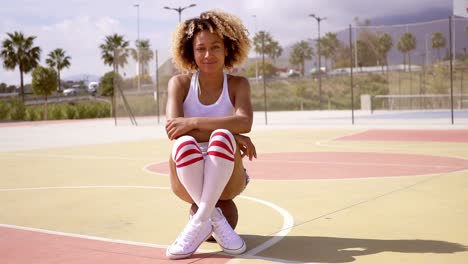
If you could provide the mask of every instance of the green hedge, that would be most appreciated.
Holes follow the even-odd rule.
[[[103,118],[111,116],[111,107],[108,103],[92,101],[82,101],[84,102],[68,103],[60,103],[58,104],[48,103],[48,120],[75,119]],[[36,121],[44,119],[44,105],[37,105],[25,106],[19,99],[12,99],[8,101],[0,101],[0,121],[18,121],[22,120],[27,121]]]

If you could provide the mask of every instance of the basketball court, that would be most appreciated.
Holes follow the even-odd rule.
[[[223,254],[216,243],[204,242],[193,258],[177,261],[183,263],[412,263],[466,263],[468,259],[468,151],[468,127],[465,120],[459,125],[438,124],[431,120],[412,120],[396,125],[394,120],[352,125],[341,116],[309,118],[315,114],[297,112],[295,116],[285,113],[271,114],[268,127],[263,124],[263,113],[256,113],[255,122],[251,136],[257,148],[258,160],[244,162],[251,179],[246,190],[235,199],[239,212],[239,221],[236,229],[248,245],[247,253],[235,257]],[[167,163],[171,143],[165,136],[163,125],[129,126],[114,126],[113,119],[95,120],[0,124],[0,167],[0,262],[10,264],[33,263],[169,263],[165,251],[186,224],[190,205],[178,200],[170,191]]]

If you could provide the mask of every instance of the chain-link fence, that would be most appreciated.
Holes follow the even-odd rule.
[[[315,40],[307,40],[315,53],[311,61],[306,61],[303,77],[292,74],[261,79],[251,78],[252,93],[254,109],[265,110],[264,98],[266,90],[267,109],[271,111],[278,110],[337,110],[350,109],[374,111],[424,111],[429,110],[457,112],[467,118],[468,98],[468,18],[453,18],[422,23],[388,26],[376,26],[364,25],[324,34],[319,42]],[[321,71],[318,70],[318,42],[321,46]],[[262,60],[258,59],[260,66],[262,68]],[[267,89],[262,89],[264,83]]]
[[[314,52],[312,58],[305,61],[302,74],[299,66],[294,66],[289,63],[290,49],[281,57],[269,62],[277,70],[263,73],[263,61],[260,54],[232,73],[249,77],[252,93],[252,102],[255,111],[347,110],[355,110],[375,114],[402,111],[412,111],[427,112],[436,111],[450,113],[442,116],[449,118],[452,110],[452,117],[462,116],[468,121],[468,18],[454,18],[422,23],[387,26],[372,26],[368,25],[354,26],[337,32],[327,32],[321,36],[320,41],[310,39],[306,40]],[[115,50],[116,63],[114,68],[116,89],[114,99],[115,116],[118,123],[149,124],[159,123],[159,116],[163,116],[167,99],[167,83],[170,77],[177,73],[170,60],[158,66],[157,52],[145,49],[138,52],[134,49]],[[318,42],[321,46],[321,70],[318,66]],[[248,67],[255,67],[256,76],[245,72]]]
[[[160,116],[165,105],[166,97],[166,89],[160,90],[158,74],[158,62],[157,51],[142,48],[138,49],[127,48],[129,49],[116,49],[114,52],[114,68],[112,77],[114,89],[113,104],[113,114],[117,124],[130,124],[137,125],[160,124]]]

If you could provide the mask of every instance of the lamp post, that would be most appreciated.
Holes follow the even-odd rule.
[[[310,14],[309,16],[315,18],[318,24],[318,40],[317,44],[318,50],[318,68],[319,88],[319,109],[322,110],[322,91],[321,68],[321,56],[320,37],[320,23],[321,21],[326,19],[326,17],[320,17],[314,14]]]
[[[140,38],[140,13],[139,9],[140,5],[138,3],[134,3],[133,6],[137,8],[137,43],[139,42]]]
[[[181,15],[182,11],[188,8],[196,6],[196,4],[191,4],[191,5],[184,7],[173,8],[171,7],[165,6],[164,9],[173,10],[178,12],[179,16],[179,24],[181,21]]]
[[[255,53],[255,73],[256,85],[258,88],[258,57],[257,59],[258,55],[256,51]],[[254,19],[254,37],[257,32],[257,19],[256,15],[252,15],[252,16]]]
[[[140,59],[140,51],[139,47],[140,43],[140,14],[139,9],[140,5],[138,3],[134,3],[133,6],[137,8],[137,37],[136,44],[137,64],[137,90],[140,91],[140,85],[141,87],[140,80],[140,73],[141,67],[140,69],[141,64]]]

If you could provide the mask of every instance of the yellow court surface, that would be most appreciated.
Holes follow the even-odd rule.
[[[309,127],[277,127],[254,130],[250,135],[257,148],[258,160],[244,162],[251,179],[245,191],[235,199],[239,212],[239,221],[236,230],[245,240],[248,246],[247,252],[239,256],[224,255],[216,243],[204,242],[193,258],[178,262],[225,263],[421,263],[468,263],[468,129],[377,129],[350,126],[341,128]],[[21,143],[0,142],[0,263],[169,263],[164,254],[165,248],[172,243],[187,222],[190,205],[180,200],[172,193],[165,167],[171,146],[161,127],[140,129],[104,127],[94,134],[103,141],[90,136],[96,128],[90,120],[82,132],[76,129],[81,123],[46,124],[0,127],[0,134],[10,141],[25,140]],[[64,133],[69,133],[69,138],[60,143]],[[62,135],[54,141],[53,131]]]

